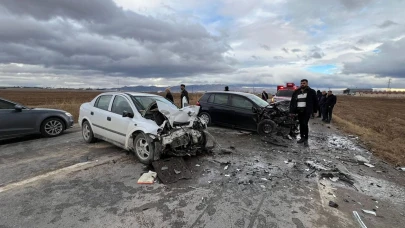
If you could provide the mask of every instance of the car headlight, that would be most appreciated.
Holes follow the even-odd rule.
[[[71,114],[67,112],[65,112],[65,115],[69,117],[73,117],[72,114]]]

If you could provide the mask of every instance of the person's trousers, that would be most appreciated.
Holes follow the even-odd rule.
[[[298,117],[300,128],[300,135],[302,139],[308,139],[308,135],[309,131],[308,123],[311,116],[312,115],[305,113],[307,112],[300,112],[298,113]]]
[[[328,107],[324,106],[320,109],[322,109],[322,120],[328,120]]]
[[[328,122],[330,122],[332,118],[332,114],[333,110],[334,107],[332,106],[330,107],[328,107],[327,110],[327,118],[326,118]]]

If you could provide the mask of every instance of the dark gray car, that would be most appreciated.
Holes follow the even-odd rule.
[[[62,134],[64,130],[72,127],[74,123],[72,115],[66,111],[53,109],[35,108],[29,108],[17,103],[1,98],[0,99],[0,139],[12,138],[32,134],[41,134],[46,137],[53,137]]]

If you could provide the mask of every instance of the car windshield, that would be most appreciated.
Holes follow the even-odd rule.
[[[278,90],[276,94],[276,96],[281,97],[292,97],[292,95],[294,92],[294,90]]]
[[[269,105],[270,104],[257,96],[252,94],[249,94],[245,96],[247,97],[251,100],[256,104],[260,106],[261,107],[265,107]]]
[[[153,102],[158,101],[162,102],[176,109],[178,109],[178,107],[168,100],[162,97],[158,96],[131,96],[131,98],[139,112],[144,111],[145,111]]]

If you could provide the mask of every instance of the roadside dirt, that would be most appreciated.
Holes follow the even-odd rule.
[[[37,167],[38,161],[28,155],[29,149],[20,149],[34,147],[35,153],[51,164],[52,159],[47,160],[48,156],[64,160],[75,155],[88,156],[88,162],[106,159],[113,154],[123,158],[90,167],[61,173],[15,188],[11,191],[0,192],[0,227],[193,227],[360,227],[352,213],[356,210],[367,227],[403,227],[405,203],[405,172],[401,171],[375,157],[361,146],[355,136],[343,136],[334,126],[324,125],[317,119],[312,119],[310,127],[311,131],[309,147],[305,147],[292,140],[285,140],[286,148],[263,143],[258,135],[225,128],[213,127],[209,129],[222,148],[227,148],[226,153],[219,149],[214,149],[215,153],[183,158],[194,178],[165,185],[158,181],[151,185],[138,185],[137,181],[142,173],[149,171],[151,167],[147,167],[139,163],[133,155],[128,155],[123,151],[104,142],[90,146],[82,142],[80,133],[76,129],[58,139],[37,139],[0,145],[0,159],[2,166],[7,163],[7,169],[0,170],[8,176],[7,183],[14,178],[19,181],[25,178],[48,172],[51,168],[44,166],[28,175],[20,175],[17,168],[22,162],[28,167]],[[353,177],[354,186],[340,180],[334,182],[328,178],[320,178],[321,171],[316,171],[304,163],[311,160],[318,165],[328,169],[336,168],[342,172]],[[367,159],[376,167],[371,168],[353,161],[355,155],[360,155]],[[377,216],[363,213],[362,209],[371,210],[375,209]],[[59,163],[58,167],[62,168],[77,162],[76,157],[68,164]],[[329,200],[338,203],[338,208],[329,207]],[[66,151],[67,145],[76,149]]]

